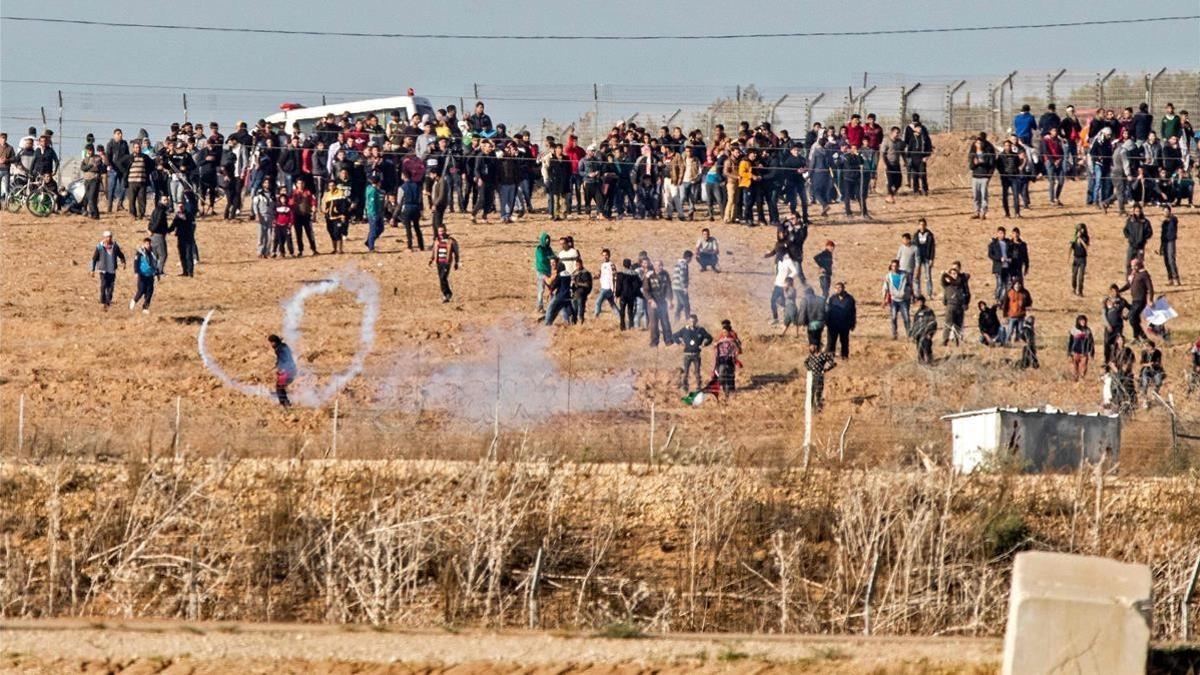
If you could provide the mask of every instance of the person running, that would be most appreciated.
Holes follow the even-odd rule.
[[[1075,326],[1068,334],[1067,347],[1067,355],[1072,364],[1073,377],[1075,382],[1079,382],[1086,374],[1090,360],[1094,358],[1094,339],[1092,331],[1088,326],[1088,320],[1086,316],[1081,314],[1076,317]]]
[[[96,246],[93,253],[91,264],[91,276],[95,276],[98,270],[100,274],[99,296],[103,309],[107,310],[111,304],[115,286],[117,268],[118,262],[123,269],[126,265],[126,258],[120,247],[115,241],[111,231],[103,231],[101,240]]]
[[[273,334],[268,337],[268,341],[272,348],[275,355],[276,387],[276,395],[281,406],[286,407],[292,406],[286,388],[294,381],[297,374],[297,367],[290,348],[279,336]]]
[[[458,243],[454,238],[448,235],[447,226],[443,225],[437,229],[428,266],[432,266],[436,263],[440,288],[443,298],[443,303],[449,303],[453,295],[449,280],[451,269],[458,270],[460,263],[460,251]]]
[[[1073,294],[1080,297],[1084,297],[1084,285],[1090,240],[1086,223],[1078,223],[1070,244],[1072,290]]]
[[[722,392],[727,398],[736,391],[736,368],[741,365],[738,357],[742,354],[742,344],[739,337],[732,327],[730,320],[726,319],[721,322],[722,328],[714,344],[714,350],[716,355],[715,370]]]
[[[158,274],[157,267],[152,249],[150,238],[144,238],[135,256],[134,269],[137,281],[136,293],[129,303],[129,311],[135,311],[138,301],[143,301],[143,312],[148,314],[155,288],[155,284]]]
[[[932,349],[933,339],[937,331],[937,319],[932,309],[927,306],[925,296],[917,295],[914,300],[917,310],[913,318],[910,332],[910,336],[917,345],[917,354],[918,362],[929,365],[933,364],[933,353]]]
[[[673,335],[672,340],[683,347],[683,359],[680,386],[683,391],[692,391],[689,387],[690,375],[694,372],[697,387],[702,387],[705,383],[701,376],[701,349],[713,344],[713,338],[707,330],[699,325],[697,315],[691,313],[688,317],[688,324]]]
[[[824,402],[823,394],[825,374],[834,369],[837,365],[833,353],[828,351],[822,352],[819,345],[809,343],[809,354],[805,361],[806,371],[811,374],[812,382],[812,394],[811,403],[815,411],[822,411]]]
[[[604,302],[607,301],[613,312],[619,313],[616,301],[616,292],[617,270],[616,266],[611,259],[611,251],[606,248],[601,250],[601,260],[599,272],[600,291],[595,302],[594,313],[595,318],[599,316]]]

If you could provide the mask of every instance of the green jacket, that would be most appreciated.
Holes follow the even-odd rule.
[[[551,261],[555,256],[554,252],[550,244],[550,236],[547,232],[542,232],[539,237],[539,244],[535,247],[533,269],[543,276],[548,276],[551,272]]]

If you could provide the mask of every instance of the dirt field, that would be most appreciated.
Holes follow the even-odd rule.
[[[383,299],[374,347],[360,376],[339,396],[339,457],[474,457],[488,447],[496,421],[506,448],[523,445],[549,455],[588,460],[646,461],[648,452],[677,453],[717,441],[732,446],[740,462],[793,462],[801,433],[803,338],[781,338],[769,323],[772,229],[713,224],[722,249],[722,274],[692,272],[692,305],[710,331],[729,317],[745,341],[743,395],[731,406],[684,407],[676,385],[679,348],[648,349],[646,332],[619,333],[611,312],[578,327],[541,327],[533,310],[532,247],[540,230],[573,235],[593,270],[603,246],[620,259],[644,249],[670,267],[707,222],[548,222],[541,214],[512,225],[473,225],[456,213],[447,222],[462,246],[464,265],[454,276],[455,301],[443,305],[426,254],[404,252],[401,234],[389,229],[377,254],[363,252],[364,225],[354,225],[347,255],[263,261],[256,258],[257,224],[203,219],[197,235],[202,258],[195,279],[181,278],[174,248],[149,316],[125,308],[134,288],[133,272],[120,273],[113,310],[102,312],[87,264],[100,231],[109,228],[131,256],[143,227],[124,215],[105,215],[98,224],[80,217],[38,219],[4,213],[0,241],[7,258],[0,276],[0,356],[4,446],[15,447],[18,396],[25,395],[24,451],[168,452],[175,447],[202,453],[319,456],[332,451],[332,408],[284,410],[221,385],[196,357],[198,321],[215,307],[209,348],[222,366],[240,380],[267,382],[273,362],[264,337],[280,330],[281,306],[301,285],[350,266],[377,279]],[[1122,219],[1083,207],[1083,182],[1067,185],[1064,209],[1045,206],[1044,182],[1033,185],[1034,206],[1021,221],[1004,221],[995,184],[994,207],[987,222],[969,220],[970,199],[957,150],[947,150],[932,162],[932,198],[901,197],[895,206],[873,199],[874,222],[816,218],[805,254],[814,255],[826,239],[837,241],[836,275],[859,300],[860,320],[850,359],[831,374],[815,433],[818,460],[837,455],[842,429],[852,417],[842,450],[846,460],[888,466],[914,461],[916,448],[938,460],[946,452],[943,413],[998,404],[1097,409],[1100,388],[1097,369],[1078,385],[1070,380],[1062,342],[1076,314],[1087,313],[1099,331],[1100,298],[1108,284],[1121,278]],[[991,297],[992,283],[985,247],[995,225],[1020,225],[1031,250],[1030,286],[1040,333],[1042,370],[1018,373],[1008,366],[1017,351],[969,345],[934,350],[940,362],[933,368],[917,367],[911,341],[891,341],[878,287],[902,234],[922,215],[938,239],[938,269],[961,259],[977,299]],[[309,301],[301,355],[323,376],[340,370],[355,349],[361,312],[344,294]],[[1179,255],[1186,285],[1169,293],[1181,317],[1172,323],[1175,343],[1166,349],[1168,385],[1185,416],[1198,411],[1180,386],[1188,346],[1200,330],[1200,299],[1190,265],[1200,257],[1196,212],[1183,209]],[[1154,474],[1168,464],[1167,416],[1162,409],[1140,412],[1125,432],[1123,470]],[[1086,299],[1069,292],[1067,241],[1077,221],[1088,222],[1093,238]],[[1161,258],[1149,253],[1149,267],[1159,284],[1165,282]],[[527,383],[504,388],[496,405],[497,380]],[[943,138],[938,146],[957,149],[962,139]],[[176,397],[181,399],[181,429],[174,426]],[[967,316],[968,335],[974,336],[974,311]],[[430,380],[442,383],[439,393],[427,391]]]

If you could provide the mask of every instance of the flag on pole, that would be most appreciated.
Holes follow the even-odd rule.
[[[720,390],[720,386],[716,375],[714,374],[708,384],[702,388],[692,392],[685,396],[681,399],[684,403],[695,407],[701,405],[708,397],[719,397]]]

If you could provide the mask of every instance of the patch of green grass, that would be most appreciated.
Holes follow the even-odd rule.
[[[645,633],[636,625],[625,622],[615,622],[606,625],[599,630],[595,637],[615,639],[638,639],[646,637]]]

